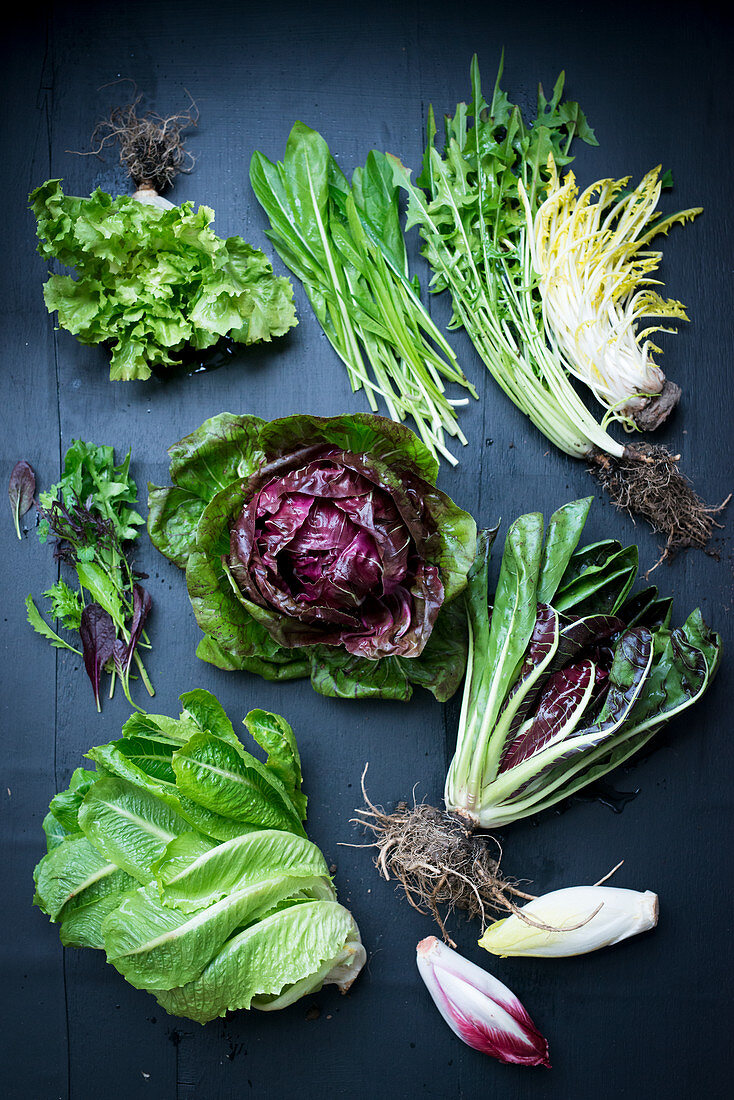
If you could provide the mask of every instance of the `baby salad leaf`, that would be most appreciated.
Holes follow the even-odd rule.
[[[9,484],[9,498],[17,535],[21,540],[20,520],[29,510],[33,503],[36,485],[35,474],[29,463],[24,460],[19,460],[11,472]]]
[[[92,684],[97,710],[101,711],[99,692],[101,671],[112,658],[115,640],[115,626],[110,614],[95,602],[86,606],[81,616],[79,632],[82,643],[85,668]]]

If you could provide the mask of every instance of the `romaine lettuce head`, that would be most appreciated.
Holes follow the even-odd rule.
[[[56,260],[75,271],[75,276],[52,274],[43,288],[48,312],[57,311],[59,324],[84,344],[111,344],[111,380],[147,379],[153,369],[177,365],[183,348],[206,349],[225,336],[246,345],[282,335],[296,324],[292,285],[286,277],[276,277],[265,255],[236,236],[223,241],[210,229],[215,213],[203,205],[195,211],[191,202],[165,210],[127,196],[113,197],[98,189],[88,198],[64,196],[60,180],[49,180],[30,194],[30,205],[38,221],[39,252],[46,260]]]
[[[263,762],[246,751],[216,698],[200,689],[181,696],[184,709],[179,719],[136,713],[124,726],[120,740],[91,749],[88,755],[103,771],[76,770],[67,791],[54,796],[44,825],[48,852],[35,869],[35,902],[59,927],[63,945],[104,949],[108,960],[134,987],[151,991],[166,1011],[204,1023],[238,1008],[278,1009],[330,982],[346,992],[367,958],[353,916],[338,902],[323,853],[304,836],[306,797],[302,794],[300,758],[292,730],[283,717],[260,710],[250,711],[244,722],[268,758]]]
[[[461,681],[466,661],[466,632],[460,595],[476,552],[476,527],[472,518],[435,487],[437,463],[415,434],[385,418],[364,414],[325,418],[299,414],[268,423],[256,417],[222,413],[170,448],[172,487],[150,486],[148,527],[153,543],[186,572],[188,589],[197,620],[205,635],[197,653],[220,668],[252,670],[271,680],[310,676],[315,689],[325,695],[408,699],[416,682],[444,701]]]

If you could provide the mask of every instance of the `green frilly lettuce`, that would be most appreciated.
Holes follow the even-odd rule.
[[[157,549],[186,572],[187,585],[195,616],[204,636],[197,649],[198,656],[222,669],[252,671],[272,681],[309,677],[316,692],[334,697],[409,699],[416,684],[428,690],[443,702],[457,689],[465,670],[467,647],[466,619],[461,596],[476,550],[475,521],[435,487],[439,465],[414,432],[387,419],[367,413],[328,418],[300,414],[267,423],[256,416],[221,413],[169,448],[172,487],[149,486],[148,531]],[[339,646],[317,644],[288,649],[278,641],[292,624],[282,613],[257,605],[242,594],[221,561],[229,551],[230,528],[248,495],[247,482],[264,465],[310,444],[326,444],[370,459],[400,491],[401,478],[422,479],[426,514],[430,517],[425,558],[439,569],[445,599],[424,650],[416,657],[389,656],[376,660],[355,656]]]
[[[238,237],[220,239],[210,228],[215,213],[204,205],[195,210],[190,202],[164,210],[124,195],[115,199],[98,189],[88,198],[69,197],[63,194],[60,180],[49,180],[30,194],[30,204],[38,222],[39,252],[47,261],[56,260],[75,271],[75,276],[51,274],[43,290],[48,312],[57,311],[59,324],[84,344],[111,344],[110,379],[115,380],[148,379],[152,369],[175,365],[184,346],[203,351],[226,335],[238,343],[251,344],[282,335],[296,324],[291,283],[287,278],[273,276],[272,266],[263,253]]]
[[[48,851],[35,870],[35,902],[59,927],[63,945],[103,949],[109,962],[135,987],[152,992],[166,1011],[204,1023],[237,1008],[276,1009],[331,982],[347,989],[366,960],[354,919],[338,902],[323,855],[304,833],[306,800],[301,791],[300,759],[292,730],[282,717],[259,710],[250,712],[244,722],[268,758],[264,763],[246,751],[216,698],[197,689],[181,696],[184,709],[180,719],[137,713],[124,726],[120,740],[89,750],[99,771],[76,769],[68,789],[55,796],[44,824]]]

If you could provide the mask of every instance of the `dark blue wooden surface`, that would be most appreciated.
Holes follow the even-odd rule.
[[[340,702],[317,697],[305,682],[275,686],[245,674],[224,674],[195,659],[197,634],[181,575],[143,540],[139,555],[155,600],[149,668],[157,690],[155,709],[175,715],[179,693],[198,685],[216,692],[235,721],[255,705],[283,712],[297,730],[310,802],[310,834],[337,866],[337,886],[359,923],[371,960],[348,998],[328,990],[277,1015],[243,1013],[205,1027],[167,1017],[147,994],[131,989],[97,953],[60,949],[57,931],[32,905],[32,868],[44,850],[40,825],[48,804],[91,744],[114,738],[129,710],[121,693],[96,716],[88,682],[71,654],[54,652],[24,623],[24,596],[41,593],[57,576],[51,555],[31,531],[18,543],[6,505],[0,524],[2,599],[0,785],[2,840],[2,1094],[14,1099],[233,1100],[246,1096],[504,1098],[724,1097],[732,1057],[727,974],[731,964],[731,681],[729,657],[710,696],[671,728],[661,748],[616,780],[620,789],[641,791],[620,816],[592,802],[505,831],[505,867],[542,890],[593,881],[624,857],[616,884],[659,892],[662,918],[656,932],[597,955],[567,960],[492,960],[476,947],[478,928],[457,918],[451,923],[462,949],[513,987],[551,1042],[552,1071],[507,1068],[462,1046],[446,1028],[421,985],[414,964],[414,943],[434,929],[373,871],[368,853],[338,844],[362,839],[349,824],[365,760],[372,797],[387,804],[411,793],[439,800],[459,710],[420,694],[408,705]],[[211,205],[220,235],[239,234],[267,251],[265,220],[250,190],[246,171],[255,147],[278,159],[296,118],[321,130],[348,174],[375,147],[395,152],[417,169],[428,103],[442,113],[468,94],[468,61],[477,50],[487,84],[505,46],[507,89],[529,103],[539,78],[549,88],[561,68],[600,139],[600,149],[579,149],[576,170],[582,184],[606,175],[639,175],[658,162],[673,169],[677,188],[666,206],[704,205],[704,216],[666,241],[663,274],[669,294],[686,302],[693,322],[666,343],[665,369],[685,390],[680,409],[661,437],[678,451],[702,495],[715,502],[732,489],[731,444],[731,23],[706,8],[555,3],[224,3],[200,5],[162,1],[154,5],[61,4],[17,10],[4,28],[2,83],[2,401],[0,405],[0,478],[22,457],[32,462],[42,488],[58,478],[60,455],[75,436],[132,450],[137,484],[167,481],[166,446],[215,413],[249,411],[268,418],[300,410],[328,414],[364,409],[296,285],[299,328],[270,348],[249,350],[218,372],[161,383],[110,384],[104,354],[55,331],[42,302],[43,263],[36,255],[26,193],[50,176],[62,176],[69,193],[126,189],[115,161],[73,156],[119,94],[109,81],[130,76],[160,112],[177,111],[193,96],[202,116],[191,143],[198,165],[171,196]],[[470,442],[456,471],[443,470],[439,484],[486,525],[595,491],[583,467],[552,450],[500,393],[462,333],[452,340],[481,397],[461,420]],[[721,560],[691,552],[655,575],[682,617],[694,604],[731,641],[731,550],[724,530],[714,540]],[[598,492],[587,532],[639,541],[643,569],[658,557],[654,534],[614,513]],[[445,323],[448,303],[433,300],[432,315]]]

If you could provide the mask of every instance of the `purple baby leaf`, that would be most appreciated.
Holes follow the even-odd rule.
[[[134,652],[139,640],[146,620],[152,605],[152,599],[149,593],[139,584],[135,584],[133,590],[133,616],[131,626],[131,636],[125,652],[124,661],[124,672],[128,673]]]
[[[19,539],[21,538],[20,525],[20,519],[32,507],[36,484],[35,474],[29,463],[21,459],[14,467],[10,475],[9,488],[9,498],[17,534]]]
[[[99,690],[101,671],[113,655],[116,636],[115,626],[110,615],[95,602],[83,608],[79,632],[83,648],[83,656],[86,670],[93,687],[97,710],[101,710],[99,695]]]

